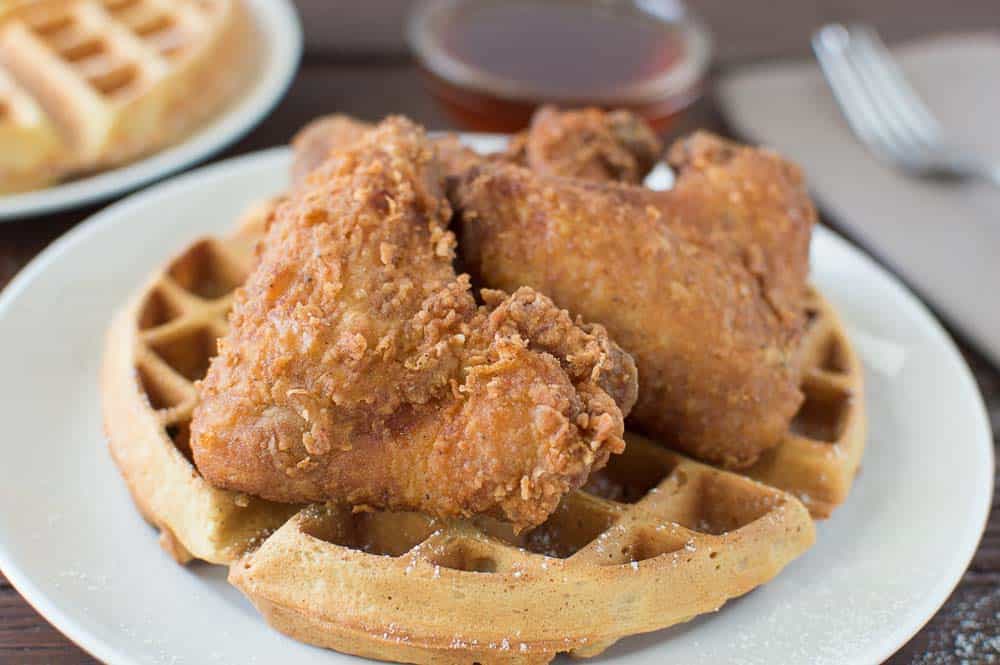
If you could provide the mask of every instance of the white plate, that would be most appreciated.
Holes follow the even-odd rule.
[[[202,564],[181,569],[159,548],[154,531],[140,519],[106,450],[101,424],[98,373],[104,332],[112,313],[153,269],[200,234],[226,232],[246,203],[282,189],[289,159],[286,149],[277,149],[221,163],[178,178],[111,206],[57,241],[20,274],[0,298],[0,417],[6,447],[0,460],[0,567],[19,591],[57,627],[97,657],[111,663],[342,663],[358,661],[297,643],[269,629],[240,593],[225,583],[225,569]],[[933,615],[965,570],[984,528],[992,486],[992,450],[984,408],[972,378],[951,341],[924,307],[881,268],[830,232],[818,228],[814,244],[814,279],[845,317],[866,366],[871,434],[861,473],[846,504],[820,526],[817,545],[770,584],[710,615],[673,629],[624,640],[595,662],[675,663],[875,663],[890,655]]]
[[[256,48],[262,57],[257,66],[255,79],[247,85],[246,90],[217,115],[182,142],[136,162],[95,175],[39,190],[15,195],[0,195],[0,222],[73,208],[101,201],[132,190],[200,162],[238,140],[263,119],[283,96],[294,77],[302,50],[302,32],[297,13],[290,0],[246,0],[257,27]]]

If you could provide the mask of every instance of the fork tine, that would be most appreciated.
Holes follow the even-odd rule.
[[[862,26],[850,29],[847,56],[865,87],[881,120],[882,130],[896,139],[901,150],[907,154],[909,162],[920,170],[933,163],[941,142],[940,131],[936,121],[908,84],[874,30]]]
[[[849,35],[844,25],[834,24],[820,29],[813,37],[812,44],[821,68],[846,119],[858,138],[880,157],[887,160],[909,162],[910,158],[902,152],[896,139],[886,133],[881,119],[867,91],[860,81],[857,73],[847,57]]]
[[[904,110],[913,127],[918,129],[926,136],[932,137],[936,140],[941,136],[941,129],[937,120],[906,78],[888,49],[878,34],[871,26],[855,25],[849,29],[853,44],[857,46],[858,52],[864,54],[872,66],[877,76],[883,81],[886,90],[900,102],[900,108]]]
[[[871,135],[869,115],[865,107],[868,101],[862,97],[860,91],[851,79],[852,75],[848,69],[844,51],[847,37],[846,29],[840,25],[828,25],[816,32],[812,39],[812,45],[822,70],[832,90],[834,97],[852,128],[862,140],[867,142]]]
[[[908,83],[875,31],[869,27],[857,26],[849,30],[840,24],[830,24],[815,32],[812,39],[813,49],[836,100],[856,136],[879,158],[893,162],[916,175],[987,179],[1000,186],[1000,165],[990,163],[977,154],[946,144],[941,128],[931,112]]]
[[[915,162],[926,158],[928,151],[928,138],[912,126],[900,107],[904,105],[879,75],[868,56],[859,50],[856,40],[850,39],[843,55],[870,103],[875,117],[873,124],[886,141],[890,141],[901,154],[906,154],[910,160]]]

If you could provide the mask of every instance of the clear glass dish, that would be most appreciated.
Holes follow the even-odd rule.
[[[701,95],[710,62],[711,38],[701,23],[676,0],[426,0],[415,7],[407,34],[431,92],[462,129],[512,132],[526,125],[534,108],[546,102],[565,107],[591,106],[628,108],[642,115],[661,132],[667,131],[683,110]]]

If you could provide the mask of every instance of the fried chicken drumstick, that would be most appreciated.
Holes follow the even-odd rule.
[[[456,238],[446,227],[450,214],[433,145],[413,123],[394,117],[313,172],[276,211],[256,267],[236,298],[229,329],[199,389],[201,398],[192,423],[192,449],[199,472],[214,485],[284,502],[337,501],[374,508],[419,510],[443,517],[491,512],[521,527],[541,523],[566,493],[623,448],[623,415],[636,399],[636,370],[631,358],[611,341],[601,326],[576,324],[547,298],[525,287],[510,295],[484,290],[485,307],[475,305],[467,275],[456,276],[452,266]]]
[[[674,149],[672,155],[680,171],[676,187],[668,192],[540,174],[509,164],[485,163],[469,170],[452,188],[452,197],[463,219],[461,245],[466,264],[490,287],[510,289],[528,285],[550,296],[560,307],[606,326],[612,337],[634,356],[639,370],[640,393],[631,418],[644,430],[700,458],[733,467],[747,466],[782,438],[802,400],[794,354],[803,324],[802,301],[808,264],[809,237],[815,216],[797,171],[770,153],[743,148],[702,134]]]

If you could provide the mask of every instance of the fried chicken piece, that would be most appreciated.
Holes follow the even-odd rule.
[[[454,177],[484,161],[504,161],[524,165],[541,174],[576,177],[600,181],[616,181],[640,184],[664,151],[657,136],[643,119],[626,110],[606,112],[596,108],[561,111],[552,106],[542,106],[534,115],[529,129],[512,137],[508,150],[490,155],[482,155],[462,144],[457,135],[447,134],[434,139],[445,174]],[[361,138],[372,125],[341,114],[334,114],[315,119],[298,132],[291,142],[295,155],[292,170],[292,182],[298,182],[327,159],[334,150],[348,148]]]
[[[578,486],[613,453],[623,450],[623,417],[636,399],[636,370],[631,358],[611,341],[601,326],[578,324],[545,297],[526,287],[510,295],[484,290],[485,306],[476,306],[466,275],[457,276],[452,268],[456,238],[445,228],[452,212],[442,191],[440,170],[432,143],[409,121],[393,117],[311,173],[279,207],[269,227],[258,264],[236,297],[229,328],[200,388],[200,400],[193,417],[191,443],[198,471],[213,485],[284,502],[335,501],[379,509],[418,510],[444,517],[489,512],[522,527],[542,523],[566,492]]]
[[[787,197],[800,202],[799,187],[787,182],[754,179],[754,173],[682,175],[675,191],[650,198],[650,190],[613,183],[600,183],[541,175],[513,165],[485,164],[469,171],[450,192],[463,220],[461,246],[467,265],[490,287],[510,289],[528,285],[550,296],[560,307],[606,326],[612,337],[634,356],[639,370],[640,393],[631,418],[640,428],[697,457],[732,467],[746,467],[782,438],[801,402],[794,353],[802,328],[802,317],[788,316],[774,305],[752,263],[734,259],[743,237],[755,238],[755,229],[723,233],[730,225],[773,224],[776,245],[783,233],[807,240],[811,217],[787,213]]]
[[[309,173],[322,164],[337,150],[349,149],[359,142],[374,125],[340,114],[332,114],[315,119],[300,130],[293,138],[291,144],[293,149],[292,182],[296,184],[303,181]],[[441,167],[446,176],[456,175],[479,163],[484,157],[462,143],[457,135],[449,133],[433,139]]]
[[[650,197],[660,209],[671,229],[689,240],[703,244],[740,263],[757,279],[766,298],[782,317],[792,325],[800,324],[809,269],[809,246],[817,215],[798,168],[772,151],[738,144],[701,131],[674,143],[667,158],[677,175],[676,186],[670,191],[652,193]]]
[[[462,142],[457,134],[449,133],[433,139],[446,178],[452,180],[468,170],[484,162],[503,158],[503,153],[495,153],[484,155],[467,146]]]
[[[332,114],[314,119],[297,132],[291,142],[294,157],[291,174],[293,184],[304,180],[309,173],[326,161],[334,150],[350,148],[360,141],[373,125],[342,114]]]
[[[686,239],[707,245],[741,263],[758,278],[770,303],[788,319],[799,318],[809,266],[809,243],[817,215],[797,167],[769,150],[741,145],[701,130],[673,144],[667,156],[679,179],[674,189],[667,192],[649,192],[649,201],[661,208],[671,229]],[[609,112],[593,109],[560,112],[552,107],[543,107],[536,113],[529,131],[513,137],[505,158],[543,175],[557,175],[594,181],[639,184],[663,150],[652,129],[640,118],[624,110]]]
[[[663,148],[655,133],[644,120],[628,111],[622,110],[608,112],[595,108],[561,111],[552,106],[543,106],[537,110],[527,131],[513,137],[506,153],[506,160],[524,165],[543,175],[555,175],[599,181],[613,181],[640,184],[661,155]]]

